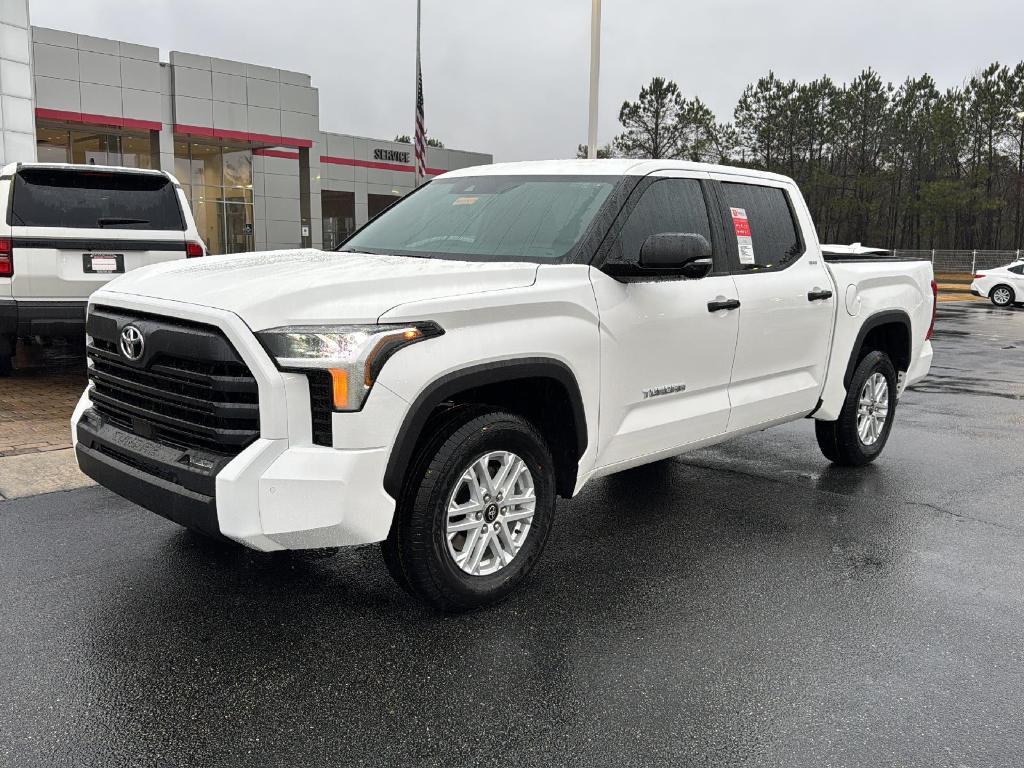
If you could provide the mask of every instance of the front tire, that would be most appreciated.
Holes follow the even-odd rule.
[[[388,538],[382,544],[382,553],[388,569],[404,589],[442,611],[459,612],[490,605],[503,599],[531,572],[546,543],[553,519],[555,500],[555,481],[552,457],[543,437],[528,420],[508,412],[467,409],[460,417],[441,422],[412,463]]]
[[[993,305],[1000,308],[1006,308],[1012,306],[1016,300],[1013,289],[1009,286],[1000,284],[994,287],[990,292],[989,298]]]
[[[883,352],[873,351],[863,358],[854,372],[843,407],[837,421],[815,421],[816,438],[823,455],[833,463],[844,466],[864,466],[880,456],[888,439],[895,415],[897,388],[897,375],[889,357]]]

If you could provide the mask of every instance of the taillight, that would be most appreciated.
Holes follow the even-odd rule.
[[[931,286],[933,297],[933,307],[931,320],[928,331],[926,335],[926,340],[930,340],[933,335],[936,320],[938,297],[938,285],[934,278],[931,282]]]
[[[0,277],[11,277],[13,274],[13,244],[10,239],[0,238]]]
[[[986,274],[982,273],[979,273],[974,275],[975,280],[976,279],[980,279],[986,277]]]
[[[196,258],[206,256],[205,251],[201,243],[190,241],[186,243],[186,258]]]

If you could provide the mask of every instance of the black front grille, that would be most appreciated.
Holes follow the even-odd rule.
[[[182,449],[199,449],[234,456],[259,436],[258,392],[255,378],[222,332],[213,326],[108,307],[92,307],[86,326],[92,341],[87,350],[91,365],[88,374],[93,387],[90,396],[96,410],[118,428],[165,445]],[[145,338],[141,360],[131,362],[120,353],[118,342],[122,330],[129,324],[137,327]]]

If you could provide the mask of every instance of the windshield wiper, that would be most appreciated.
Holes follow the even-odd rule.
[[[149,220],[134,218],[108,217],[101,217],[97,219],[97,223],[101,228],[107,225],[130,224],[142,224],[149,223]]]

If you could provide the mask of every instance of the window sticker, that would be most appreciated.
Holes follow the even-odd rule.
[[[462,196],[453,201],[452,206],[462,205],[472,205],[477,202],[478,198],[474,196]]]
[[[741,264],[750,265],[755,264],[755,258],[749,221],[745,209],[741,208],[731,207],[730,210],[736,236],[738,242],[739,260]]]

